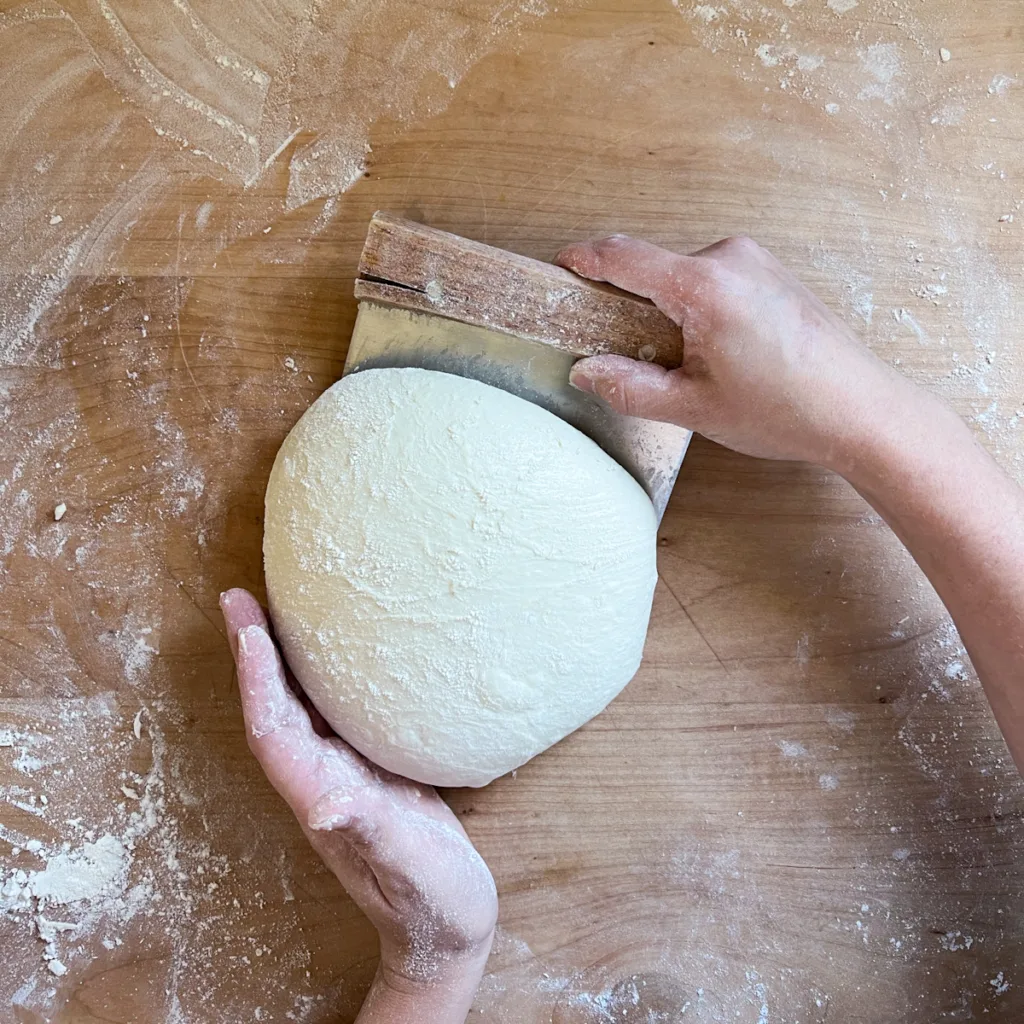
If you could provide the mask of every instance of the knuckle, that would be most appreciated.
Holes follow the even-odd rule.
[[[642,390],[632,385],[626,385],[621,390],[618,406],[623,414],[629,416],[641,416],[646,404],[644,400],[645,396]]]
[[[752,238],[745,234],[738,234],[724,239],[723,247],[729,252],[739,255],[757,253],[761,248]]]
[[[699,266],[703,281],[703,291],[714,296],[724,289],[731,276],[731,272],[728,267],[719,260],[713,257],[702,257]]]
[[[594,248],[598,255],[605,256],[616,254],[627,248],[632,244],[633,240],[629,235],[622,233],[616,233],[600,239],[594,244]]]

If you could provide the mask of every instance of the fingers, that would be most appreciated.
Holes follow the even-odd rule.
[[[311,844],[328,868],[338,879],[349,894],[377,927],[392,913],[391,904],[380,888],[376,875],[356,848],[348,840],[342,831],[330,830],[311,830],[307,824],[303,830]]]
[[[239,630],[250,625],[257,625],[266,630],[268,626],[266,617],[261,606],[254,596],[243,589],[234,588],[220,594],[220,605],[227,629],[229,645],[233,655],[237,658],[237,635]]]
[[[345,788],[329,792],[316,801],[307,815],[307,828],[318,834],[330,833],[344,839],[369,868],[386,900],[392,904],[402,896],[407,896],[418,887],[413,877],[424,858],[425,851],[413,840],[412,848],[408,849],[409,833],[414,830],[414,823],[408,816],[397,829],[389,820],[390,802],[376,798],[375,794],[365,789],[355,790]]]
[[[271,628],[262,607],[253,595],[241,588],[235,588],[220,594],[220,604],[227,628],[229,646],[237,662],[237,632],[248,625],[258,625],[270,634]],[[334,735],[333,730],[320,714],[294,680],[286,674],[289,686],[298,698],[310,719],[313,729],[319,736],[328,737]]]
[[[250,748],[271,782],[301,820],[306,820],[309,810],[325,788],[364,785],[371,774],[358,754],[338,738],[327,739],[317,734],[303,705],[287,684],[283,664],[274,642],[260,626],[252,625],[239,630],[237,664],[239,685]]]
[[[563,248],[556,257],[557,263],[588,279],[610,283],[625,290],[651,299],[670,317],[680,322],[686,306],[703,285],[707,273],[701,261],[674,253],[647,242],[624,235],[615,235],[599,240],[574,244]]]
[[[289,738],[276,735],[283,732],[292,732],[296,741],[314,735],[309,719],[297,698],[287,685],[283,664],[276,648],[265,629],[258,625],[248,625],[238,631],[236,661],[244,715],[255,754],[262,761],[258,747],[270,747],[262,740],[271,740],[276,743]]]
[[[692,429],[689,406],[693,404],[694,383],[678,370],[669,371],[659,366],[614,355],[603,355],[580,360],[572,367],[569,383],[581,390],[601,398],[617,412],[625,415],[672,423]]]
[[[356,790],[346,787],[333,789],[319,797],[310,809],[307,818],[308,827],[315,831],[333,831],[347,828],[353,816],[358,812],[360,805],[357,798],[366,794],[364,790]]]
[[[315,733],[307,713],[287,683],[283,664],[275,645],[263,627],[254,624],[245,626],[237,632],[236,666],[249,746],[271,783],[302,820],[317,792],[315,775],[322,760],[324,740]]]

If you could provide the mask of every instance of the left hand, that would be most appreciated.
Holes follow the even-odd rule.
[[[491,874],[453,813],[432,788],[395,776],[367,761],[334,734],[314,709],[303,706],[268,630],[268,623],[259,602],[244,590],[234,589],[220,596],[229,642],[235,658],[249,746],[274,787],[291,807],[310,842],[380,934],[381,970],[377,980],[408,996],[451,983],[458,989],[474,974],[471,989],[475,989],[490,949],[497,916],[497,896]]]

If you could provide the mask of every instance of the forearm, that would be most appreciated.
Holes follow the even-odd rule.
[[[1024,493],[997,465],[974,438],[966,424],[941,402],[906,383],[894,384],[887,417],[872,424],[837,468],[889,523],[921,567],[952,614],[1018,767],[1024,772]]]
[[[486,961],[486,953],[483,958],[431,983],[413,982],[393,974],[382,966],[378,971],[358,1016],[355,1024],[421,1024],[428,1021],[432,1024],[464,1024],[483,974]]]

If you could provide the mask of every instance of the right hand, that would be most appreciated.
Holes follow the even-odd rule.
[[[627,236],[619,235],[562,249],[556,261],[582,276],[609,283],[648,298],[681,327],[684,337],[684,363],[675,371],[613,355],[585,358],[573,366],[571,383],[599,397],[623,414],[676,423],[740,452],[758,457],[815,462],[843,472],[851,458],[855,461],[858,442],[870,436],[880,417],[914,400],[915,387],[870,352],[851,330],[769,253],[747,237],[729,238],[687,257]]]

